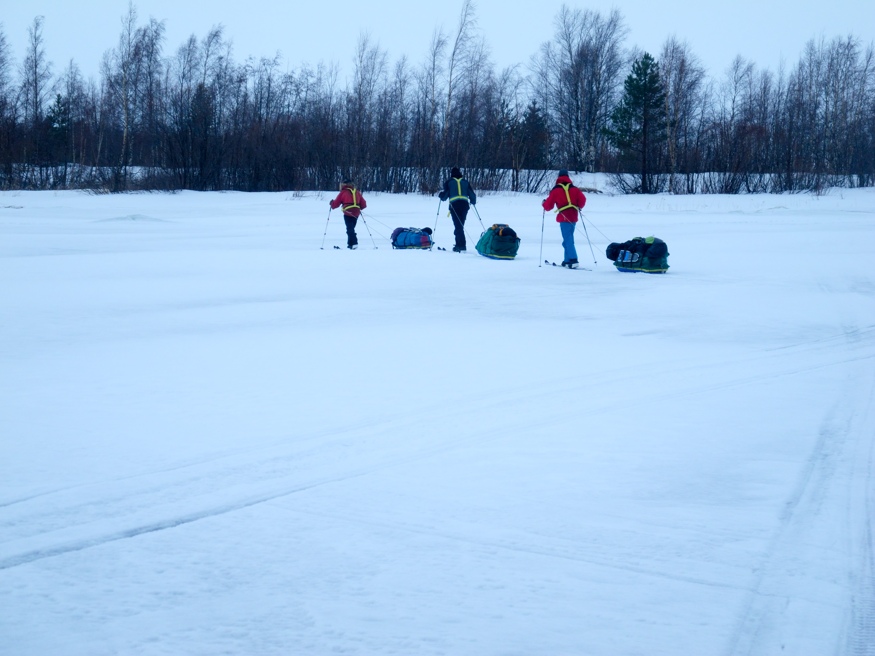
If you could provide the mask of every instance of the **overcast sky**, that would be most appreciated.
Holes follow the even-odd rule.
[[[343,71],[349,70],[359,34],[366,32],[388,52],[392,62],[405,54],[414,65],[423,61],[434,30],[441,27],[450,32],[457,23],[463,0],[424,3],[414,0],[305,2],[265,0],[140,0],[134,3],[141,25],[153,17],[166,23],[165,55],[173,53],[192,33],[201,38],[215,25],[224,25],[226,38],[234,42],[234,60],[241,63],[249,56],[273,56],[279,51],[287,68],[296,68],[302,63],[337,62]],[[687,0],[619,0],[613,4],[566,2],[569,7],[608,12],[612,6],[620,10],[630,31],[625,45],[658,54],[664,41],[672,35],[689,44],[713,78],[721,76],[737,54],[761,66],[776,71],[780,63],[795,65],[806,42],[813,38],[855,35],[867,45],[875,40],[875,0],[729,0],[691,2]],[[16,65],[24,58],[28,29],[36,15],[43,15],[46,52],[56,74],[74,59],[86,77],[97,77],[102,53],[116,46],[129,0],[1,0],[0,22]],[[549,41],[562,0],[516,3],[511,0],[475,0],[479,27],[499,68],[517,63],[526,64],[542,43]]]

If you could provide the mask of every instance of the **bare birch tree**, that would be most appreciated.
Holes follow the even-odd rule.
[[[49,182],[44,164],[46,138],[44,122],[48,103],[52,93],[52,79],[51,64],[46,57],[43,33],[44,18],[37,15],[28,31],[28,37],[26,53],[21,69],[20,102],[24,134],[24,147],[22,153],[22,163],[28,164],[25,169],[25,186],[45,187]]]
[[[557,140],[555,156],[561,165],[580,170],[596,170],[599,165],[598,159],[605,142],[604,133],[622,81],[621,74],[624,63],[621,46],[627,32],[622,16],[616,8],[606,16],[591,10],[571,9],[564,4],[555,20],[556,34],[553,42],[542,45],[540,54],[535,61],[535,71],[539,88],[545,98],[545,107]]]
[[[691,52],[688,44],[680,42],[672,36],[663,46],[660,60],[660,72],[666,93],[667,140],[669,175],[669,190],[673,193],[693,193],[695,189],[695,153],[703,136],[705,80],[705,72],[699,61]]]
[[[11,75],[12,63],[8,41],[0,23],[0,189],[7,189],[13,182],[13,140],[15,132],[14,119],[14,101],[11,86]]]
[[[454,95],[465,73],[465,64],[470,52],[473,31],[476,26],[476,6],[472,0],[464,0],[456,30],[450,48],[447,64],[446,91],[446,100],[443,116],[443,127],[441,139],[441,153],[445,159],[448,154],[448,139],[451,121]]]
[[[44,118],[47,103],[51,95],[52,64],[46,58],[43,30],[44,17],[38,15],[28,29],[28,37],[26,53],[21,68],[21,84],[20,89],[23,114],[22,118],[26,126],[33,128]]]
[[[444,73],[443,56],[447,46],[447,38],[440,29],[433,33],[425,61],[416,74],[417,93],[416,106],[416,119],[414,131],[414,158],[419,171],[418,188],[422,191],[434,192],[437,188],[439,176],[437,171],[440,154],[437,145],[443,132],[439,108]]]

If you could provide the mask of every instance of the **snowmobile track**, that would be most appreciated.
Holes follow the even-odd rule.
[[[872,518],[875,513],[875,378],[863,359],[848,361],[848,370],[866,371],[862,378],[849,374],[833,406],[822,422],[817,439],[795,488],[787,500],[774,535],[753,578],[727,653],[731,656],[783,653],[831,653],[859,656],[875,656],[875,541]],[[823,590],[823,598],[813,598],[803,592],[813,584]],[[793,635],[792,627],[806,626],[805,631]],[[840,549],[833,547],[831,540],[847,545]],[[835,552],[851,554],[844,559],[836,558]]]

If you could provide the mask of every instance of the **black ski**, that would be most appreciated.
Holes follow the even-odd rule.
[[[548,260],[544,260],[544,263],[555,267],[564,268],[572,270],[593,271],[590,269],[579,265],[574,270],[569,267],[564,267],[560,264],[555,263]]]

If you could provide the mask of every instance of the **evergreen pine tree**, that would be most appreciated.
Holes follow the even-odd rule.
[[[611,115],[612,128],[605,131],[611,144],[620,150],[622,154],[638,163],[641,176],[640,193],[650,193],[656,191],[651,183],[659,149],[667,140],[666,95],[659,71],[659,64],[647,53],[633,63],[631,74],[625,80],[623,97]]]
[[[525,147],[526,157],[526,165],[530,168],[540,169],[547,167],[549,158],[550,134],[547,120],[536,101],[532,100],[528,106],[522,121],[522,140]]]

